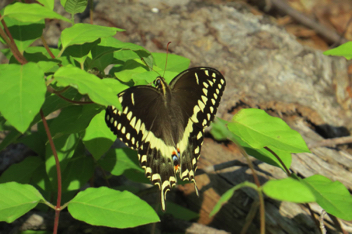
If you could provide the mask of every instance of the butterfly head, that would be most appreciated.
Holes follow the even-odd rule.
[[[153,82],[153,83],[157,90],[158,90],[165,95],[169,89],[168,85],[163,77],[160,76],[156,78]]]
[[[153,82],[154,86],[158,89],[160,89],[162,86],[162,84],[164,80],[161,76],[158,76]]]

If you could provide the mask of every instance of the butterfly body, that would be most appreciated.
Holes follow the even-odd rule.
[[[145,85],[132,87],[118,94],[123,110],[119,111],[113,106],[108,107],[106,113],[106,123],[119,139],[131,148],[137,150],[140,163],[145,170],[146,176],[151,180],[153,184],[158,185],[161,191],[161,199],[162,209],[165,210],[165,204],[166,194],[177,182],[176,172],[182,180],[194,181],[197,196],[198,191],[194,177],[203,141],[204,128],[213,120],[223,92],[225,87],[225,80],[221,73],[212,68],[192,68],[182,72],[171,81],[169,86],[161,76],[154,81],[155,87]]]

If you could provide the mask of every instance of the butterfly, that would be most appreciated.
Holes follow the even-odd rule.
[[[123,91],[117,95],[122,106],[122,112],[113,106],[107,106],[105,118],[107,125],[122,142],[138,152],[138,157],[141,167],[144,168],[146,177],[150,179],[153,184],[159,186],[162,210],[165,211],[166,194],[177,182],[177,172],[180,179],[194,182],[197,197],[199,194],[195,179],[195,173],[203,141],[204,130],[213,120],[217,111],[226,83],[225,78],[218,70],[208,67],[195,67],[186,70],[177,75],[168,85],[163,77],[159,76],[153,82],[154,86],[146,85],[134,86]]]

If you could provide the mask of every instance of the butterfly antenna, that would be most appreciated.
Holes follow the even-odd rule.
[[[166,50],[166,60],[165,65],[164,72],[162,77],[164,77],[167,66],[168,56],[169,53],[168,48],[170,43],[171,45],[171,42],[168,42]]]

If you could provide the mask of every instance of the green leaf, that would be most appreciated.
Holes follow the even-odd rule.
[[[39,4],[26,4],[18,2],[14,3],[14,4],[6,6],[3,16],[4,16],[16,19],[23,22],[38,22],[39,20],[46,19],[57,19],[62,20],[68,22],[70,22],[70,20],[56,13],[48,8],[44,7]]]
[[[337,217],[348,221],[352,220],[352,196],[346,188],[341,182],[337,181],[333,181],[321,175],[313,175],[313,176],[303,179],[303,183],[310,189],[316,198],[316,202],[327,212]]]
[[[95,167],[93,158],[85,155],[85,150],[84,146],[81,141],[77,147],[73,156],[70,160],[65,169],[62,173],[62,188],[63,192],[77,190],[83,187],[88,181],[93,176]]]
[[[52,194],[54,190],[52,190],[52,185],[46,172],[45,164],[44,162],[36,169],[35,173],[33,173],[31,178],[30,180],[30,184],[36,187],[44,197],[48,200],[54,199],[53,198]],[[57,190],[57,188],[54,189]],[[57,194],[57,193],[58,192],[54,193]]]
[[[153,60],[152,56],[149,51],[146,50],[142,47],[138,45],[131,43],[122,42],[112,37],[108,37],[106,38],[102,38],[98,46],[93,48],[91,53],[92,55],[92,59],[90,63],[88,63],[88,67],[91,68],[97,67],[101,72],[107,66],[112,63],[115,57],[117,63],[122,64],[129,60],[138,59],[143,58],[146,63],[151,67],[153,66]]]
[[[257,189],[257,187],[255,184],[245,181],[235,186],[224,193],[219,200],[209,215],[209,217],[213,216],[214,215],[220,210],[223,205],[227,203],[227,202],[233,195],[235,191],[239,189],[244,187],[248,187],[252,188]]]
[[[88,0],[67,0],[64,6],[65,10],[69,13],[74,14],[81,13],[85,10],[87,6]]]
[[[69,135],[65,135],[57,139],[54,139],[54,143],[57,153],[58,159],[60,163],[61,171],[64,171],[66,167],[73,155],[79,140],[78,138],[78,134],[71,134]],[[56,162],[49,143],[46,146],[46,171],[51,182],[53,186],[53,189],[55,190],[58,188],[56,187],[57,179]]]
[[[300,203],[314,202],[316,199],[314,195],[307,185],[301,181],[288,177],[288,178],[277,180],[271,180],[265,183],[262,187],[265,194],[270,197],[278,200],[285,201]]]
[[[229,122],[226,121],[222,119],[216,117],[214,121],[211,125],[211,129],[210,132],[213,137],[218,141],[223,141],[229,139],[231,139],[231,136],[235,134],[231,132],[230,132],[226,126]]]
[[[78,68],[69,66],[59,68],[54,75],[56,82],[57,80],[57,85],[62,87],[71,86],[75,88],[82,94],[88,94],[91,100],[98,104],[104,105],[106,106],[111,105],[121,109],[121,105],[118,99],[116,94],[111,87],[107,86],[104,81],[103,81],[94,75],[88,73]]]
[[[123,31],[125,30],[121,29],[96,25],[79,23],[69,28],[64,29],[61,34],[61,41],[63,49],[67,48],[68,46],[77,44],[80,45],[89,42],[93,42],[100,38],[109,37],[113,36],[119,31]]]
[[[29,135],[22,137],[18,140],[19,143],[23,143],[24,144],[40,156],[44,156],[45,154],[45,145],[47,142],[47,137],[45,131],[40,131],[40,130],[36,132],[31,132]]]
[[[14,182],[8,182],[10,183],[0,184],[0,221],[5,221],[9,223],[12,222],[26,213],[36,206],[40,201],[44,199],[40,193],[31,185],[25,185]]]
[[[106,110],[102,111],[93,118],[89,124],[87,128],[83,138],[83,142],[86,147],[96,160],[97,160],[107,151],[108,151],[116,139],[116,137],[108,128],[104,120],[105,118],[105,111]]]
[[[77,105],[69,106],[65,108],[60,112],[59,116],[54,119],[50,124],[50,130],[53,137],[57,134],[65,134],[78,133],[84,131],[87,127],[92,118],[101,110],[99,106],[95,104],[90,104],[88,105]]]
[[[328,50],[323,53],[324,55],[341,56],[342,56],[349,60],[352,59],[352,42],[350,41],[349,41],[335,48]]]
[[[154,61],[156,66],[162,70],[158,71],[159,72],[163,72],[165,69],[165,63],[167,63],[166,70],[167,71],[172,71],[178,74],[179,73],[189,68],[190,63],[190,59],[177,55],[173,54],[159,53],[152,53],[153,58],[154,56]]]
[[[72,45],[66,48],[63,54],[62,53],[62,57],[68,57],[73,58],[80,64],[84,64],[85,61],[88,55],[92,48],[94,48],[100,41],[100,39],[97,40],[93,42],[86,43],[79,45]]]
[[[132,79],[134,82],[139,79],[137,77],[140,75],[141,78],[147,81],[149,76],[153,76],[155,80],[157,73],[151,72],[148,69],[140,59],[137,59],[133,60],[129,60],[121,66],[117,67],[114,67],[113,71],[112,71],[117,78],[122,81],[126,83],[130,82]]]
[[[167,214],[168,214],[177,219],[189,221],[194,219],[199,218],[199,214],[192,211],[177,204],[170,202],[166,201],[166,206],[167,208],[165,212],[164,213],[161,209],[161,206],[159,206],[158,212],[159,216],[161,216]]]
[[[253,148],[234,133],[228,130],[227,126],[225,125],[229,123],[227,121],[217,118],[215,122],[212,124],[211,133],[215,139],[219,140],[223,140],[228,139],[232,141],[236,144],[241,147],[246,151],[248,155],[252,156],[264,162],[274,166],[279,167],[285,170],[285,169],[279,160],[270,152],[264,148],[256,149]],[[275,152],[287,168],[291,168],[290,167],[292,161],[292,157],[289,152],[277,149],[275,147],[271,147],[271,150]]]
[[[13,164],[1,175],[0,179],[0,183],[12,182],[12,181],[24,184],[29,183],[32,176],[40,166],[44,164],[40,157],[36,156],[31,156],[26,158],[22,161],[18,163],[14,164]]]
[[[45,22],[46,21],[42,20],[41,21],[36,23],[28,22],[22,22],[15,19],[9,18],[8,17],[4,19],[7,26],[20,52],[22,52],[43,34],[43,30],[45,27]]]
[[[118,94],[126,89],[130,88],[129,87],[129,86],[125,84],[120,82],[117,80],[113,78],[105,78],[101,81],[106,85],[110,87],[113,91],[113,93],[117,95]]]
[[[98,188],[89,188],[84,191],[79,193],[74,199],[72,199],[68,205],[68,209],[70,213],[74,218],[93,225],[104,226],[116,228],[129,228],[160,221],[158,216],[152,208],[147,203],[128,191],[121,192],[104,187]]]
[[[98,164],[104,169],[108,171],[112,174],[117,176],[122,175],[125,171],[126,170],[133,169],[144,173],[144,171],[139,165],[137,154],[137,152],[132,150],[128,148],[120,148],[118,149],[112,149],[107,152],[105,156],[98,161]]]
[[[38,65],[32,63],[28,63],[22,66],[15,64],[0,64],[0,99],[2,100],[0,103],[0,111],[5,118],[19,131],[23,133],[29,126],[31,122],[39,111],[45,99],[46,88],[45,84],[43,71],[39,69]]]
[[[268,115],[265,111],[258,109],[242,109],[233,117],[232,122],[228,124],[229,130],[238,136],[244,141],[252,147],[256,149],[262,148],[266,146],[272,148],[270,147],[274,147],[278,149],[287,151],[291,153],[310,152],[306,144],[300,134],[296,131],[291,129],[282,119]]]

